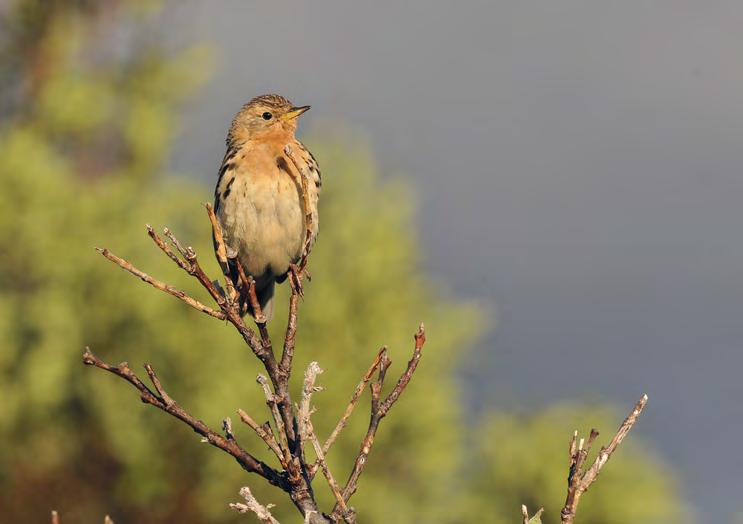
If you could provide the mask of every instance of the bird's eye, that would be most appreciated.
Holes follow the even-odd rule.
[[[265,112],[262,114],[262,118],[265,120],[269,120],[272,118],[272,114],[269,112]]]

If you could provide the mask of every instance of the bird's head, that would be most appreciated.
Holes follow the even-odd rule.
[[[260,138],[266,138],[270,136],[280,136],[284,134],[292,135],[296,129],[297,118],[311,107],[309,106],[295,106],[288,100],[280,95],[269,94],[254,98],[242,107],[233,120],[228,137],[228,142],[243,142]]]

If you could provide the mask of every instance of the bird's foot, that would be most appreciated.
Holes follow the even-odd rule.
[[[304,269],[299,266],[295,264],[290,264],[289,275],[289,282],[293,292],[302,298],[304,298],[303,284],[302,281],[304,274]]]
[[[243,317],[252,311],[248,292],[242,285],[239,291],[239,296],[238,303],[240,316]]]
[[[267,322],[267,319],[263,312],[257,297],[255,286],[255,280],[249,275],[246,280],[247,282],[247,289],[243,286],[246,304],[245,305],[246,311],[249,307],[256,324],[263,325]]]

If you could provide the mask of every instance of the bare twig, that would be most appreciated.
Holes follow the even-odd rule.
[[[219,264],[223,271],[225,284],[226,294],[231,302],[235,299],[237,294],[231,277],[227,252],[222,230],[214,211],[213,207],[210,203],[206,203],[205,205],[212,227],[214,241],[216,245],[215,251]]]
[[[233,432],[231,419],[232,418],[228,417],[223,420],[222,427],[224,434],[225,432],[225,437],[229,440],[235,441],[235,437]]]
[[[198,280],[201,285],[205,288],[220,307],[221,311],[217,311],[205,305],[181,291],[176,289],[153,278],[135,267],[127,261],[113,254],[107,249],[98,249],[104,256],[124,269],[160,290],[164,291],[180,299],[191,306],[221,320],[229,320],[235,327],[256,356],[263,362],[274,386],[277,387],[279,380],[279,370],[271,348],[270,341],[262,340],[257,337],[254,331],[245,325],[239,310],[233,300],[228,300],[208,277],[199,264],[195,251],[190,247],[184,247],[167,227],[164,233],[184,258],[186,262],[176,261],[178,265]],[[172,260],[175,256],[156,234],[148,226],[148,234],[153,240]],[[218,233],[221,240],[221,229],[217,223],[214,231],[215,239]],[[213,209],[207,204],[207,210],[210,220],[214,217]],[[226,250],[223,241],[220,245]]]
[[[287,380],[290,378],[292,362],[296,343],[297,319],[297,315],[299,303],[300,291],[293,287],[289,302],[289,312],[282,354],[279,366],[279,370]]]
[[[358,481],[367,463],[380,422],[387,414],[409,383],[421,357],[423,347],[426,340],[424,326],[422,322],[414,337],[415,342],[413,355],[407,366],[405,372],[401,375],[392,391],[383,401],[381,397],[381,392],[385,376],[391,362],[387,356],[386,350],[381,351],[378,378],[371,386],[372,397],[370,423],[366,434],[362,442],[359,453],[356,459],[351,473],[342,492],[344,500],[348,502],[357,489]],[[336,504],[330,519],[337,521],[341,514],[340,504]]]
[[[386,415],[392,406],[399,398],[403,391],[407,386],[415,371],[422,355],[422,348],[426,341],[424,324],[421,323],[418,330],[414,336],[415,344],[413,356],[408,363],[406,371],[402,374],[392,391],[384,401],[380,407],[380,413],[383,418]]]
[[[277,428],[277,432],[279,436],[279,446],[282,451],[283,459],[284,463],[289,464],[291,461],[290,451],[284,421],[280,413],[276,398],[269,385],[266,377],[259,374],[257,377],[257,382],[261,385],[266,399],[266,403],[270,408],[274,422]]]
[[[259,327],[264,342],[268,339],[268,335],[265,326],[267,320],[263,313],[258,300],[255,288],[255,282],[253,277],[247,275],[242,263],[239,258],[235,258],[235,263],[238,271],[238,275],[247,300],[252,309],[254,318],[256,323]]]
[[[647,395],[643,395],[635,405],[633,409],[620,426],[608,446],[602,447],[594,461],[588,469],[583,472],[583,466],[593,443],[598,435],[598,431],[592,429],[587,441],[577,439],[577,431],[573,434],[570,444],[570,468],[566,501],[561,513],[561,524],[572,524],[574,519],[581,496],[591,485],[596,479],[601,470],[634,425],[646,404],[648,399]]]
[[[238,445],[235,441],[223,437],[211,429],[203,422],[193,417],[184,410],[165,393],[151,366],[146,365],[146,370],[152,381],[157,393],[149,389],[135,373],[133,373],[126,362],[113,366],[106,363],[94,355],[87,347],[83,357],[83,364],[91,365],[110,372],[122,378],[131,384],[139,391],[142,402],[152,405],[166,412],[184,422],[205,439],[210,444],[230,454],[246,471],[260,475],[270,483],[288,491],[288,487],[284,477],[269,466],[258,460]]]
[[[148,234],[155,243],[169,258],[186,272],[190,272],[191,270],[190,264],[179,257],[172,252],[172,251],[162,239],[154,230],[150,224],[147,224],[146,227]]]
[[[163,229],[163,234],[170,240],[173,245],[181,254],[184,258],[188,259],[190,254],[188,250],[185,248],[183,246],[171,231],[167,227]]]
[[[191,297],[184,292],[162,282],[150,276],[137,268],[125,260],[115,255],[105,248],[96,248],[102,255],[122,268],[154,287],[179,299],[190,306],[213,317],[222,320],[226,319],[223,312],[217,311],[205,305],[199,301]]]
[[[184,247],[171,231],[167,228],[164,228],[164,234],[183,257],[183,261],[178,261],[176,257],[175,262],[190,275],[195,277],[199,282],[208,292],[224,312],[229,304],[224,295],[208,277],[200,266],[198,262],[197,254],[191,246]],[[157,234],[151,234],[148,227],[148,233],[155,243],[168,254],[163,247],[164,242],[158,241]],[[171,255],[167,255],[172,259]]]
[[[243,422],[254,430],[258,436],[262,439],[276,456],[284,468],[286,468],[285,457],[278,444],[269,425],[268,424],[260,425],[242,409],[238,409],[237,412]]]
[[[261,522],[269,524],[280,524],[272,515],[268,509],[273,505],[264,506],[259,503],[247,486],[240,489],[240,494],[244,499],[246,503],[230,503],[228,507],[240,513],[254,513]]]
[[[387,348],[386,346],[380,349],[369,368],[356,387],[349,403],[340,419],[322,447],[323,454],[326,455],[342,430],[345,428],[352,413],[373,375],[379,366],[383,355],[386,354]],[[309,469],[310,478],[313,478],[319,467],[319,461],[316,461]]]
[[[301,441],[309,440],[313,446],[316,454],[318,463],[339,506],[341,515],[348,521],[354,520],[353,516],[349,515],[349,509],[329,468],[321,445],[315,433],[311,418],[313,411],[311,407],[311,397],[313,393],[322,390],[320,386],[315,386],[317,376],[323,372],[318,363],[313,361],[309,364],[305,374],[305,378],[302,393],[301,402],[298,411],[298,424],[300,437]]]

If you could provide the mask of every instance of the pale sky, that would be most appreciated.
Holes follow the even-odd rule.
[[[234,110],[254,95],[276,90],[298,103],[313,105],[303,129],[323,121],[338,121],[369,138],[380,166],[389,173],[407,175],[419,196],[419,226],[429,270],[461,296],[494,304],[499,314],[499,328],[478,348],[477,370],[463,374],[474,408],[488,404],[528,407],[579,398],[608,401],[626,409],[646,390],[651,401],[635,431],[683,475],[686,494],[706,522],[728,522],[743,506],[743,455],[739,445],[743,428],[743,204],[743,2],[733,1],[449,1],[301,2],[181,1],[168,14],[174,40],[214,42],[221,63],[214,79],[187,113],[172,167],[211,181],[222,155],[225,130]],[[325,184],[332,184],[332,172],[323,171]]]

